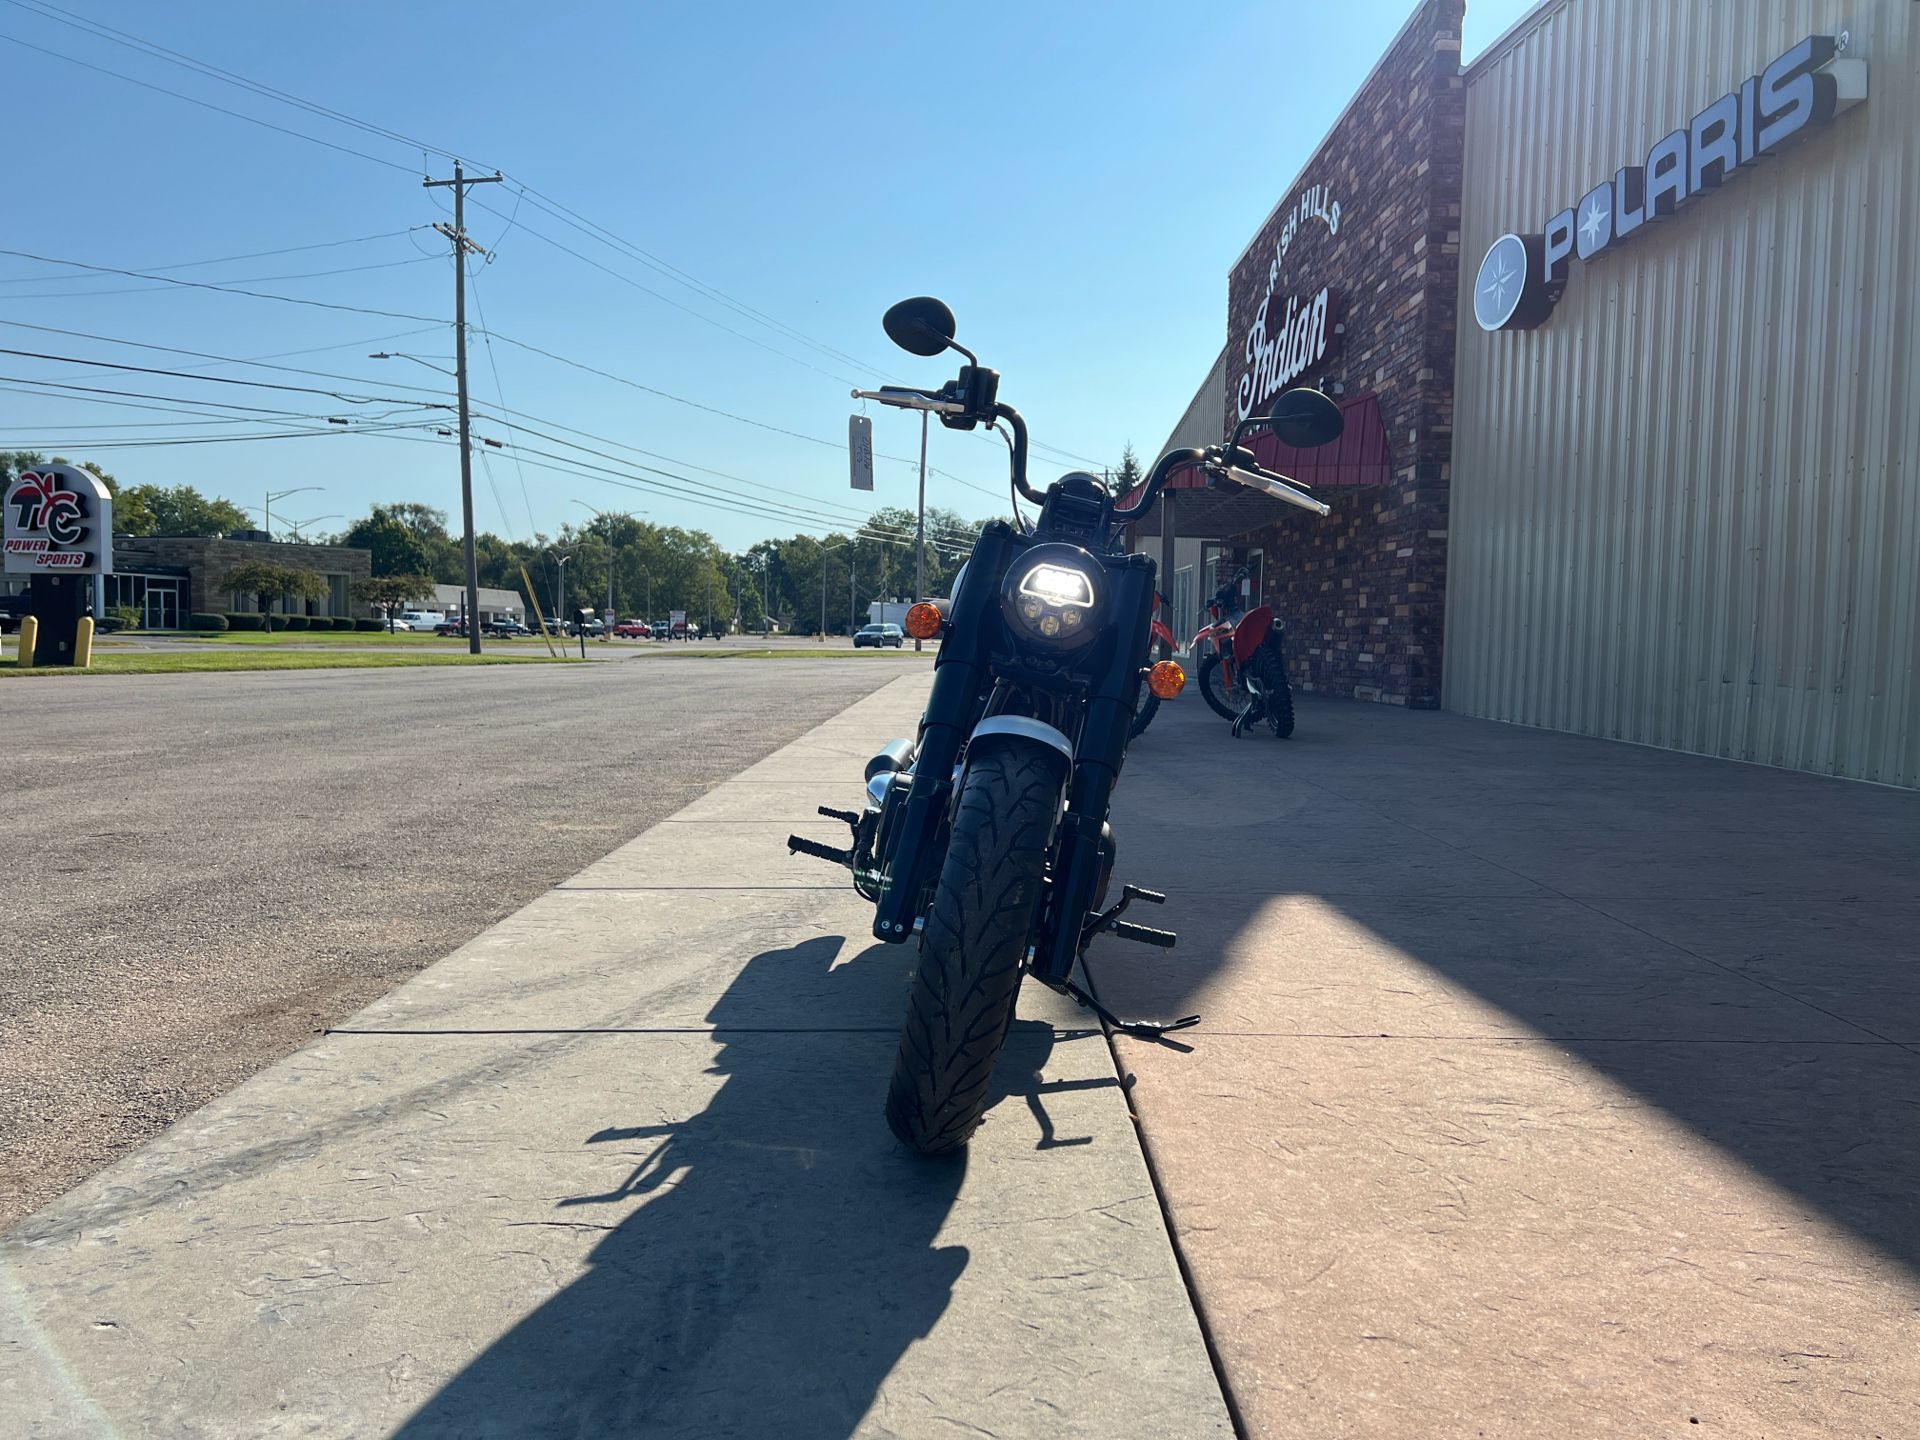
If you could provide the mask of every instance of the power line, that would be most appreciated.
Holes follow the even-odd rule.
[[[411,314],[240,289],[231,286],[169,277],[150,272],[141,272],[43,256],[11,249],[0,249],[0,255],[7,255],[103,273],[119,274],[135,278],[159,280],[167,284],[187,288],[207,290],[318,308],[404,319],[438,326],[451,324],[448,320]]]
[[[77,16],[49,4],[7,0],[17,8],[162,61],[176,65],[201,75],[378,137],[451,160],[458,159],[457,153],[303,98],[106,25]],[[799,329],[765,314],[617,235],[512,176],[518,194],[528,198],[539,209],[593,239],[676,280],[706,298],[713,299],[746,318],[750,318],[864,372],[891,378],[885,371],[816,340]],[[29,47],[83,66],[270,129],[401,170],[410,168],[346,147],[205,102],[41,47]],[[669,304],[677,303],[647,291]],[[809,363],[784,356],[798,364]],[[538,236],[557,246],[558,242]]]
[[[409,259],[320,271],[251,277],[235,277],[223,283],[230,285],[319,278],[415,265],[441,258],[433,256],[419,256]],[[170,285],[189,283],[155,274],[152,278],[162,280],[163,284],[125,289],[76,292],[43,292],[36,294],[18,294],[8,297],[12,300],[50,298],[78,298],[90,296],[162,292]],[[64,276],[40,276],[36,277],[12,277],[0,279],[0,284],[27,285],[55,283],[73,278]],[[69,264],[77,262],[55,262]]]
[[[664,295],[657,291],[596,261],[534,229],[522,221],[517,228],[592,267],[632,287],[721,330],[793,363],[801,365],[838,382],[852,386],[857,383],[751,337]],[[504,219],[504,215],[481,202],[475,201],[477,207]]]
[[[62,53],[0,31],[0,39],[57,59],[184,101],[195,106],[261,126],[267,129],[406,173],[411,173],[412,167],[395,163],[373,155],[226,108]]]
[[[402,404],[424,408],[449,408],[443,405],[423,406],[420,401],[381,396],[368,396],[356,399],[340,391],[231,377],[201,375],[185,372],[0,347],[0,354],[39,359],[124,371],[187,379],[195,382],[323,395],[349,404],[384,403]]]

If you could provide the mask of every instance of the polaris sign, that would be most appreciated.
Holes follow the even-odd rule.
[[[1737,171],[1759,163],[1867,98],[1866,61],[1838,59],[1849,37],[1809,36],[1693,118],[1689,125],[1660,138],[1650,149],[1642,166],[1626,166],[1588,192],[1577,205],[1548,218],[1541,234],[1503,234],[1487,251],[1475,283],[1474,312],[1481,329],[1491,331],[1534,329],[1548,318],[1564,290],[1572,255],[1589,262],[1716,191]]]

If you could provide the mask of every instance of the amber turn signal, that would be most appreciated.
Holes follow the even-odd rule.
[[[933,603],[922,601],[911,606],[906,614],[903,627],[908,636],[917,640],[928,640],[939,634],[943,626],[943,618],[938,607]]]
[[[1186,680],[1185,671],[1178,663],[1170,660],[1164,660],[1152,665],[1148,677],[1148,685],[1152,694],[1161,699],[1170,699],[1178,695],[1184,687]]]

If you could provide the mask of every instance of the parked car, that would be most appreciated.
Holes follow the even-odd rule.
[[[650,638],[658,640],[671,638],[671,627],[668,621],[662,620],[653,622],[650,627]]]
[[[485,633],[499,637],[527,637],[534,633],[530,628],[516,621],[508,620],[496,620],[486,626]]]
[[[646,638],[650,633],[650,628],[646,623],[637,619],[630,619],[616,624],[613,632],[615,637],[629,639]]]
[[[433,627],[433,631],[436,635],[465,637],[466,631],[464,621],[458,617],[449,620],[445,620]]]
[[[892,624],[871,624],[860,629],[853,637],[854,649],[869,645],[878,648],[886,645],[901,648],[904,641],[904,632],[900,626]]]
[[[412,623],[405,619],[395,616],[387,618],[385,623],[390,630],[397,632],[411,632],[415,628]]]
[[[444,612],[434,611],[403,611],[399,618],[406,623],[410,630],[431,632],[448,622],[449,618]]]

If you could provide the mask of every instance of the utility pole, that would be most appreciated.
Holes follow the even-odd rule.
[[[916,580],[914,598],[916,603],[924,599],[925,521],[925,491],[927,467],[928,411],[922,410],[922,433],[920,449],[918,515],[916,538]],[[922,639],[915,637],[915,651],[921,651],[923,647]]]
[[[454,204],[453,226],[437,223],[433,227],[452,242],[456,274],[456,366],[464,554],[466,578],[465,623],[471,655],[480,655],[477,571],[471,474],[470,425],[468,394],[466,328],[464,314],[466,254],[483,250],[464,231],[464,196],[467,186],[482,183],[499,183],[503,178],[499,171],[492,177],[465,178],[462,166],[456,161],[452,180],[423,179],[423,188],[452,187]]]

